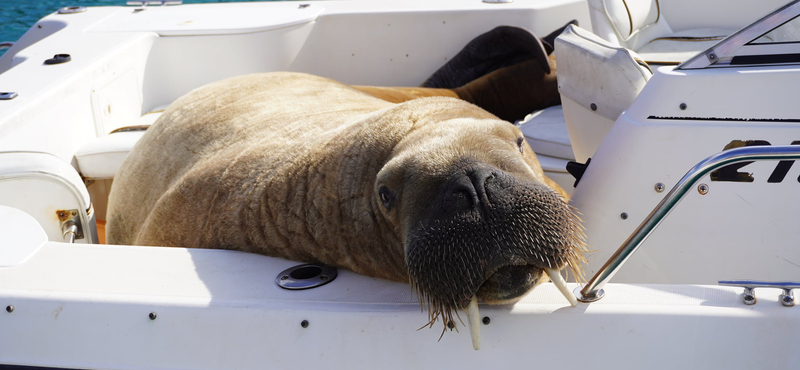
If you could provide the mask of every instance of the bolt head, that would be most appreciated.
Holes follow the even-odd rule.
[[[484,325],[489,325],[491,320],[488,316],[487,317],[483,317],[482,321]]]
[[[666,185],[660,182],[655,184],[654,188],[656,192],[660,193],[664,191],[666,187],[664,186]]]
[[[701,195],[705,195],[707,194],[709,190],[709,186],[706,184],[700,184],[697,189],[698,189],[698,191]]]
[[[309,322],[306,320],[302,320],[301,323],[301,327],[303,328],[307,328],[309,326]]]
[[[681,111],[682,110],[686,110],[687,108],[687,104],[685,103],[680,103],[679,107]]]
[[[628,214],[625,212],[624,212],[620,214],[620,218],[623,220],[626,220],[628,218]]]
[[[9,313],[12,313],[14,311],[14,307],[13,305],[9,305],[6,307],[6,311]]]
[[[154,320],[158,317],[157,316],[156,312],[152,312],[148,315],[150,319],[150,320]]]

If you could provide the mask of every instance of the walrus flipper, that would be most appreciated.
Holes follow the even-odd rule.
[[[420,87],[442,88],[453,89],[464,85],[498,69],[520,63],[530,59],[536,59],[549,74],[550,70],[547,52],[541,41],[529,32],[521,28],[506,26],[500,26],[473,39],[455,56],[426,80]]]

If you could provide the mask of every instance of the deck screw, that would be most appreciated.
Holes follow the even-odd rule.
[[[151,312],[150,314],[149,312],[149,317],[151,320],[155,320],[157,317],[157,316],[156,312]]]
[[[628,214],[625,212],[624,212],[620,214],[620,216],[622,220],[626,220],[628,218]]]
[[[483,317],[482,321],[484,325],[489,325],[491,320],[488,316],[487,317]]]
[[[706,184],[700,184],[698,187],[698,191],[701,195],[705,195],[708,193],[709,189],[708,185]]]
[[[14,307],[13,305],[9,305],[6,307],[6,311],[9,313],[12,313],[14,311]]]
[[[685,103],[681,103],[679,106],[680,110],[686,110],[687,108],[687,104]]]
[[[302,320],[301,323],[301,327],[303,328],[307,328],[309,326],[309,322],[306,320]]]
[[[663,192],[665,189],[665,184],[664,184],[660,182],[658,183],[656,183],[654,187],[655,191],[659,193]]]

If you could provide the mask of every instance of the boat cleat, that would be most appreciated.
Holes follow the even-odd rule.
[[[794,306],[795,304],[793,289],[800,287],[800,283],[794,282],[771,282],[744,280],[738,280],[736,281],[718,281],[719,285],[742,287],[744,288],[743,297],[744,304],[749,305],[754,305],[757,301],[755,293],[755,288],[776,288],[784,290],[779,296],[779,300],[783,306],[790,307]]]

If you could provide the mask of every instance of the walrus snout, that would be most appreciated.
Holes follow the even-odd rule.
[[[547,281],[545,269],[532,265],[516,266],[512,265],[500,268],[485,281],[480,287],[476,294],[478,298],[487,303],[498,304],[512,303],[541,283]]]
[[[488,203],[488,198],[486,192],[486,181],[493,178],[497,175],[490,166],[477,166],[460,172],[451,178],[449,182],[443,187],[443,191],[441,205],[441,211],[445,213],[457,213],[472,210]]]
[[[442,185],[426,211],[426,218],[412,229],[408,238],[406,258],[411,280],[435,316],[466,307],[476,295],[485,302],[497,304],[513,303],[539,284],[546,281],[545,269],[559,269],[569,266],[578,266],[583,246],[583,235],[578,216],[559,194],[538,181],[513,175],[488,164],[476,162],[459,166]]]

